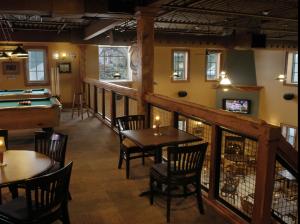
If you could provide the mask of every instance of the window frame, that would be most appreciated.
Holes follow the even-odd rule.
[[[223,59],[224,52],[222,50],[212,49],[208,49],[206,50],[205,59],[205,72],[204,70],[205,76],[205,82],[218,82],[218,73],[219,75],[223,68],[223,63],[224,57]],[[217,76],[215,80],[208,79],[207,77],[208,75],[207,76],[208,62],[208,54],[210,53],[216,53],[220,54],[218,62],[219,62],[217,72]]]
[[[31,81],[29,78],[29,58],[25,59],[25,77],[24,82],[25,80],[25,86],[48,86],[50,83],[50,75],[48,61],[49,56],[48,53],[48,47],[44,46],[26,46],[26,51],[35,50],[35,51],[39,50],[43,51],[44,55],[44,75],[45,79],[42,81]]]
[[[100,81],[109,82],[123,82],[121,83],[128,82],[132,82],[133,77],[132,76],[132,70],[130,66],[130,47],[128,46],[116,46],[102,45],[98,45],[98,57],[99,75],[99,79]],[[127,48],[127,79],[101,79],[101,74],[100,57],[100,48]]]
[[[298,83],[292,83],[293,72],[294,68],[294,54],[297,53],[298,55],[298,51],[288,51],[290,52],[286,52],[285,62],[285,66],[286,80],[284,81],[284,85],[289,86],[291,86],[298,87]],[[297,56],[299,57],[299,55]],[[298,59],[299,62],[299,58]]]
[[[286,123],[281,123],[280,125],[281,129],[281,133],[284,138],[285,138],[288,143],[290,143],[293,148],[297,149],[298,145],[298,127],[292,125],[284,124]],[[288,141],[288,137],[290,136],[288,131],[287,130],[289,129],[295,129],[295,135],[293,144],[292,144]],[[283,134],[283,128],[286,128],[286,132],[284,136]]]
[[[190,50],[188,49],[172,49],[171,58],[171,73],[172,71],[171,78],[171,82],[189,82],[190,80]],[[184,52],[186,55],[185,59],[186,57],[185,67],[186,65],[185,72],[185,79],[183,80],[178,80],[174,79],[174,75],[173,75],[175,71],[174,70],[174,54],[177,52]]]

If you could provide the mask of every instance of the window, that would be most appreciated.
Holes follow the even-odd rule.
[[[28,51],[29,56],[27,62],[27,84],[32,85],[46,85],[50,82],[49,81],[47,70],[47,50],[45,49],[27,49]]]
[[[218,75],[220,74],[221,66],[221,52],[217,51],[207,51],[206,56],[206,80],[209,81],[214,81],[218,80]]]
[[[100,80],[112,81],[119,80],[130,80],[129,73],[129,64],[128,60],[129,56],[129,51],[128,47],[104,47],[100,46],[99,49],[99,56],[100,76]]]
[[[287,77],[286,84],[298,85],[298,52],[290,52],[288,53],[287,62]]]
[[[282,135],[286,138],[287,142],[289,142],[295,149],[297,145],[298,134],[297,131],[297,127],[296,127],[289,125],[285,124],[281,124]]]
[[[189,51],[185,50],[173,50],[172,57],[173,64],[172,79],[174,81],[187,81],[188,79],[188,73],[189,55]]]

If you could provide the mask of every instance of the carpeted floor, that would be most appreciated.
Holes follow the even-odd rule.
[[[152,161],[148,159],[144,168],[139,160],[132,161],[131,172],[131,180],[126,180],[124,166],[122,170],[117,169],[117,165],[119,148],[119,142],[118,135],[96,118],[72,119],[70,112],[66,111],[62,113],[62,119],[61,126],[55,130],[69,135],[66,159],[66,163],[72,160],[74,163],[70,186],[70,190],[73,199],[69,202],[69,211],[72,224],[157,224],[166,223],[166,211],[164,198],[156,197],[155,204],[151,206],[147,197],[139,197],[140,193],[148,188],[148,174]],[[226,222],[213,211],[205,206],[205,216],[198,213],[196,200],[193,196],[187,199],[177,199],[172,202],[171,223],[184,224],[198,224],[202,223],[211,224],[225,224]],[[33,149],[33,134],[35,130],[24,130],[20,131],[10,131],[9,136],[9,149]]]

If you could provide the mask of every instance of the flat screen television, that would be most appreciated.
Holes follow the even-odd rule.
[[[223,108],[224,110],[236,113],[248,114],[250,113],[250,109],[251,101],[247,99],[223,99]]]

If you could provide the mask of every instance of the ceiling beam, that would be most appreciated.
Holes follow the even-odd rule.
[[[258,18],[266,20],[276,20],[281,21],[294,22],[298,23],[298,18],[290,18],[280,17],[268,16],[253,14],[238,12],[229,11],[210,9],[200,8],[186,7],[178,6],[164,5],[160,7],[166,10],[170,10],[183,11],[199,13],[210,14],[228,15],[233,16],[241,16],[245,17]]]
[[[147,5],[147,7],[156,7],[157,8],[162,6],[163,5],[167,4],[171,2],[171,0],[158,0],[154,1],[154,2]]]
[[[248,27],[233,26],[223,25],[218,25],[210,23],[206,23],[188,22],[170,21],[162,19],[158,19],[154,22],[157,23],[161,23],[169,25],[170,24],[179,25],[183,25],[199,26],[209,27],[226,28],[238,30],[247,30],[252,31],[250,30],[258,29],[263,31],[276,32],[285,33],[298,34],[298,31],[296,30],[278,29],[273,28],[269,28],[257,27],[259,28],[253,27],[254,28]]]
[[[100,21],[96,21],[92,23],[87,27],[85,29],[85,35],[84,40],[89,40],[112,29],[116,26],[122,23],[124,21],[116,20],[102,20]]]

